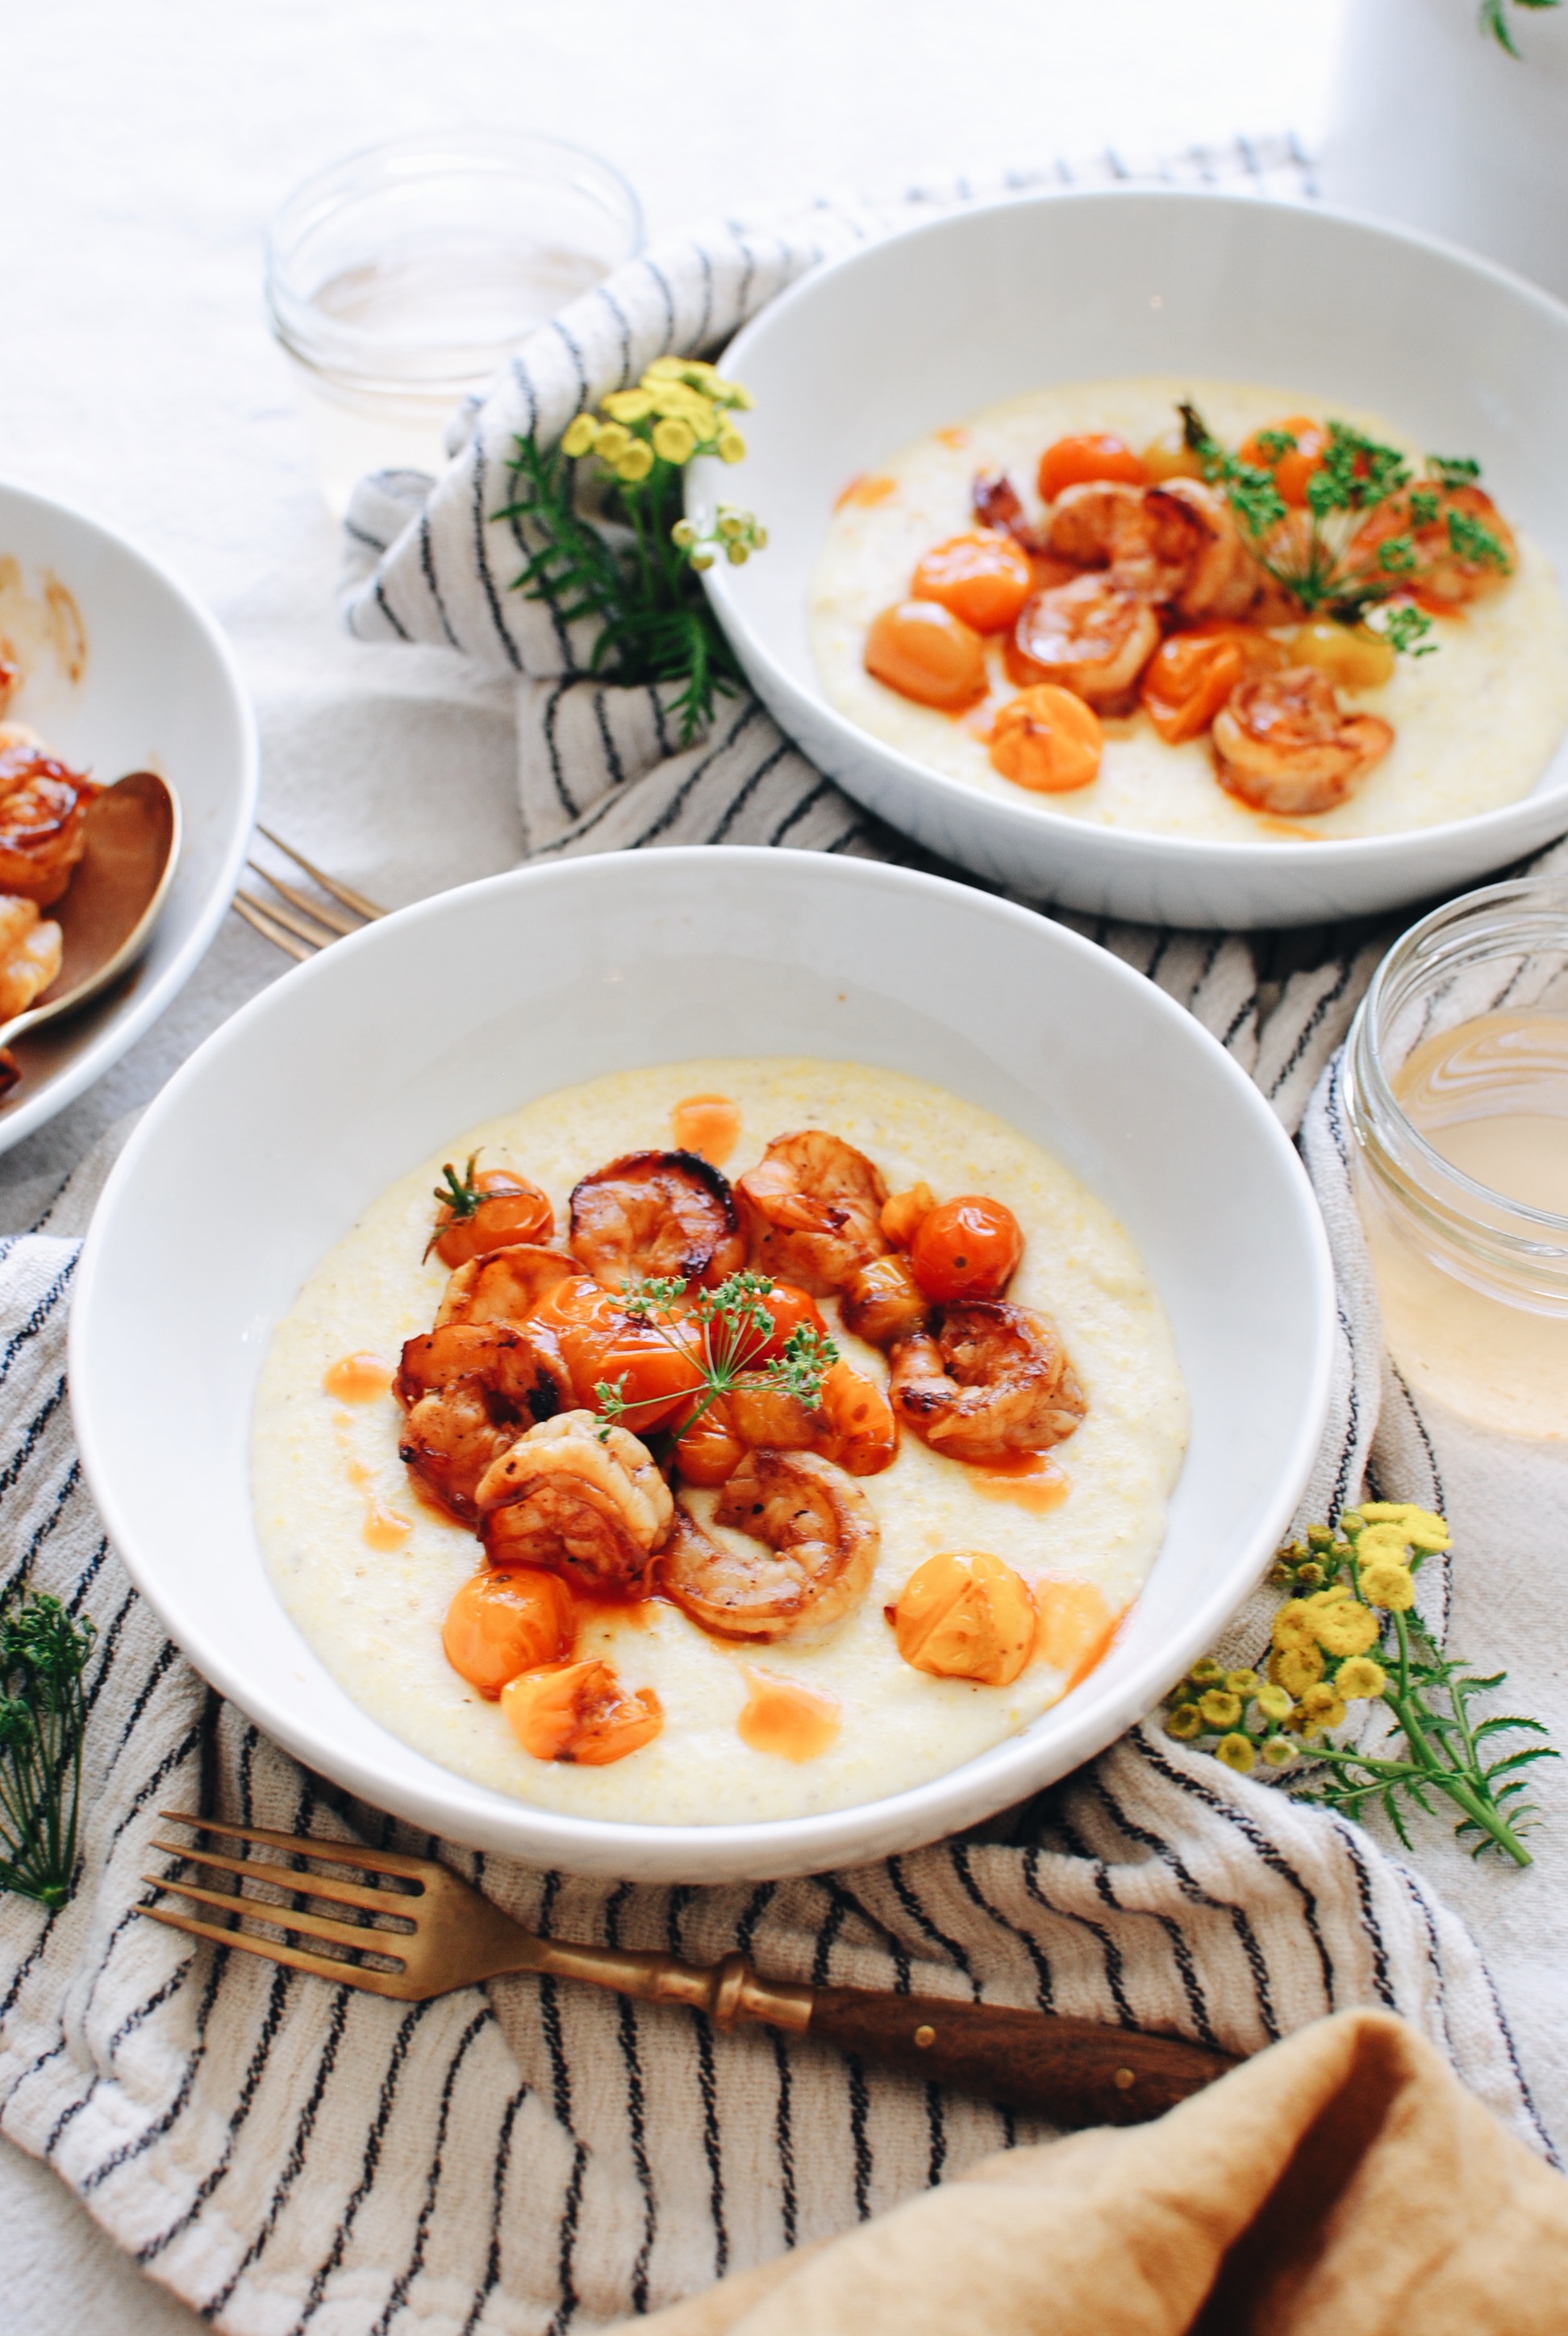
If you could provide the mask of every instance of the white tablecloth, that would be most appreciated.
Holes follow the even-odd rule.
[[[355,646],[334,623],[336,536],[317,497],[287,379],[261,316],[258,247],[265,218],[297,179],[336,156],[393,133],[457,122],[544,128],[608,152],[639,187],[656,235],[716,209],[758,209],[814,188],[890,189],[953,168],[984,170],[1112,144],[1131,156],[1290,124],[1310,141],[1320,128],[1339,0],[980,0],[959,21],[943,0],[795,0],[782,13],[754,0],[690,0],[677,12],[613,0],[570,10],[547,0],[473,0],[459,14],[404,0],[277,0],[244,12],[194,0],[53,0],[6,23],[6,231],[0,238],[0,472],[131,531],[208,600],[232,636],[261,718],[266,817],[329,866],[392,903],[509,865],[519,846],[511,696],[441,654]],[[8,2336],[79,2330],[162,2336],[200,2326],[115,2254],[48,2172],[6,2147],[0,2156],[0,2241]],[[0,1228],[28,1224],[102,1125],[152,1094],[190,1049],[284,963],[232,919],[177,1007],[102,1085],[0,1164]]]

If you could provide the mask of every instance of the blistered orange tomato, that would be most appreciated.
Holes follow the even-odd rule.
[[[596,1388],[601,1382],[618,1387],[624,1406],[621,1423],[638,1436],[667,1421],[702,1384],[702,1375],[693,1357],[655,1328],[630,1320],[616,1296],[585,1277],[572,1276],[555,1286],[530,1320],[556,1338],[578,1404],[589,1408],[600,1408]]]
[[[906,1584],[892,1613],[899,1654],[913,1668],[936,1676],[958,1677],[993,1686],[1011,1685],[1030,1660],[1037,1630],[1037,1611],[1028,1587],[1014,1570],[989,1552],[940,1552],[920,1566]]]
[[[937,1205],[922,1222],[911,1250],[910,1260],[915,1280],[924,1295],[938,1304],[999,1298],[1021,1257],[1025,1241],[1017,1220],[1006,1205],[984,1195],[962,1195]]]
[[[1069,486],[1098,480],[1145,484],[1148,473],[1140,456],[1119,437],[1109,433],[1089,433],[1064,437],[1048,447],[1041,457],[1037,476],[1038,492],[1045,501],[1053,501]]]
[[[548,1241],[553,1231],[553,1211],[548,1196],[531,1182],[506,1170],[482,1171],[472,1180],[480,1198],[467,1216],[455,1216],[450,1203],[442,1203],[430,1248],[451,1269],[504,1246]]]
[[[940,710],[958,713],[973,705],[985,694],[988,679],[981,636],[937,600],[910,599],[881,611],[871,624],[863,654],[866,671],[903,696]]]
[[[523,1672],[557,1662],[570,1651],[575,1622],[574,1602],[560,1578],[540,1568],[524,1567],[482,1569],[463,1584],[451,1603],[443,1628],[443,1646],[450,1665],[486,1698],[497,1699],[508,1682]]]
[[[913,599],[938,603],[981,635],[1011,628],[1035,586],[1029,559],[1011,537],[998,530],[984,529],[944,541],[924,554],[915,569],[911,588]]]
[[[749,1448],[736,1430],[728,1405],[721,1398],[707,1407],[689,1429],[678,1438],[675,1446],[676,1465],[684,1481],[701,1486],[715,1486],[726,1482],[738,1467]]]
[[[826,1335],[826,1324],[812,1295],[795,1285],[776,1280],[762,1296],[762,1302],[773,1317],[774,1329],[765,1343],[746,1356],[748,1364],[758,1365],[782,1357],[788,1338],[799,1328],[805,1324],[820,1335]]]
[[[1174,745],[1192,740],[1206,731],[1239,682],[1281,667],[1288,661],[1284,647],[1266,633],[1253,628],[1212,624],[1168,638],[1151,658],[1140,683],[1141,701],[1161,739]]]
[[[879,1474],[892,1465],[898,1452],[898,1424],[883,1389],[841,1360],[823,1375],[821,1395],[822,1425],[816,1440],[819,1452],[856,1477]]]
[[[1037,682],[1000,707],[992,725],[989,751],[989,760],[1001,775],[1032,792],[1069,792],[1091,784],[1097,775],[1103,753],[1103,732],[1097,714],[1080,697],[1056,684]]]
[[[1271,472],[1282,501],[1295,507],[1306,506],[1308,482],[1320,466],[1329,434],[1324,427],[1310,416],[1293,415],[1252,433],[1239,449],[1240,461]],[[1269,432],[1290,437],[1296,441],[1294,448],[1280,455],[1260,444],[1260,439]]]
[[[922,1181],[888,1198],[880,1213],[880,1226],[884,1238],[897,1247],[906,1249],[920,1223],[935,1203],[934,1196],[929,1185]]]
[[[527,1671],[509,1682],[501,1694],[502,1708],[524,1750],[536,1759],[591,1766],[608,1765],[628,1756],[656,1737],[662,1728],[663,1716],[657,1695],[649,1688],[628,1694],[609,1663],[594,1660]]]

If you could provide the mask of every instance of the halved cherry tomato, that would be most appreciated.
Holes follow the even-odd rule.
[[[1298,508],[1306,506],[1308,481],[1322,465],[1323,452],[1328,443],[1328,430],[1310,416],[1293,415],[1252,433],[1239,449],[1240,461],[1271,472],[1276,488],[1284,501]],[[1294,449],[1278,455],[1258,443],[1266,431],[1294,438]]]
[[[863,654],[864,669],[886,686],[920,703],[950,713],[964,710],[984,696],[987,686],[986,660],[980,635],[937,601],[910,599],[881,612],[871,624]]]
[[[706,1408],[691,1428],[678,1438],[675,1447],[676,1465],[684,1481],[698,1485],[712,1486],[726,1483],[745,1456],[748,1446],[736,1431],[728,1405],[721,1398]]]
[[[1064,437],[1047,448],[1040,460],[1037,476],[1038,492],[1045,501],[1053,502],[1068,486],[1096,481],[1115,481],[1135,484],[1146,483],[1147,474],[1144,462],[1122,439],[1111,433],[1089,433]]]
[[[1169,637],[1152,657],[1140,683],[1141,701],[1161,739],[1172,745],[1192,740],[1206,731],[1239,682],[1282,667],[1289,660],[1282,646],[1259,628],[1213,623]]]
[[[985,1195],[963,1195],[940,1204],[924,1220],[911,1249],[910,1259],[915,1280],[927,1297],[938,1303],[999,1298],[1022,1255],[1024,1241],[1017,1219],[1005,1205]]]
[[[439,1211],[431,1247],[443,1262],[453,1270],[473,1258],[507,1245],[548,1242],[553,1231],[553,1211],[547,1194],[527,1180],[506,1170],[481,1171],[472,1181],[482,1197],[471,1215],[458,1219],[445,1202]]]
[[[557,1575],[536,1567],[484,1568],[463,1583],[451,1603],[443,1628],[443,1646],[450,1665],[487,1699],[497,1699],[508,1682],[524,1671],[557,1662],[570,1653],[575,1628],[575,1608],[569,1588]]]
[[[1026,688],[998,710],[991,730],[988,758],[1001,775],[1031,792],[1070,792],[1091,784],[1098,774],[1103,751],[1103,730],[1096,711],[1070,690],[1051,683],[1037,683]]]
[[[921,1181],[901,1192],[892,1194],[883,1205],[880,1214],[880,1226],[884,1238],[896,1247],[907,1248],[922,1219],[935,1204],[935,1197],[928,1184]]]
[[[822,1383],[821,1417],[815,1449],[854,1476],[870,1476],[889,1468],[897,1455],[899,1437],[897,1419],[882,1388],[842,1360],[828,1369]]]
[[[592,1660],[531,1670],[511,1680],[502,1691],[501,1708],[525,1751],[535,1758],[592,1766],[608,1765],[643,1747],[661,1731],[664,1718],[658,1698],[651,1688],[628,1694],[609,1663]]]
[[[745,1358],[749,1365],[758,1366],[782,1357],[789,1337],[804,1323],[820,1335],[826,1335],[826,1324],[812,1295],[795,1285],[775,1280],[761,1299],[774,1319],[774,1331],[765,1343]]]
[[[597,1411],[601,1406],[595,1389],[601,1383],[618,1387],[625,1407],[619,1422],[638,1436],[666,1422],[703,1382],[696,1360],[659,1329],[629,1319],[619,1299],[586,1277],[572,1277],[553,1288],[531,1319],[555,1336],[579,1405]]]
[[[911,590],[913,599],[939,603],[979,634],[1000,631],[1013,625],[1035,586],[1028,555],[1008,535],[996,530],[984,529],[944,541],[925,553],[915,569]]]

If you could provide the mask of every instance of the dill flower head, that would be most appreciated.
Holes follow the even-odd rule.
[[[1242,1715],[1242,1704],[1240,1697],[1222,1689],[1212,1689],[1203,1695],[1198,1708],[1207,1727],[1220,1730],[1234,1729],[1239,1724]]]
[[[1383,1694],[1387,1682],[1387,1675],[1382,1665],[1361,1653],[1340,1664],[1335,1674],[1333,1684],[1335,1691],[1339,1697],[1348,1700],[1377,1698]]]
[[[1366,1606],[1351,1601],[1322,1611],[1316,1618],[1317,1642],[1330,1657],[1363,1657],[1377,1643],[1380,1630],[1376,1617]]]
[[[1189,1701],[1177,1704],[1168,1714],[1164,1725],[1166,1733],[1179,1741],[1193,1741],[1203,1730],[1203,1716],[1197,1705]]]
[[[1241,1732],[1232,1732],[1224,1735],[1215,1747],[1215,1756],[1221,1763],[1235,1773],[1244,1775],[1250,1773],[1255,1764],[1256,1749],[1251,1737]]]
[[[1407,1611],[1414,1605],[1414,1581],[1410,1570],[1402,1563],[1381,1558],[1361,1570],[1361,1593],[1369,1606],[1398,1612]]]

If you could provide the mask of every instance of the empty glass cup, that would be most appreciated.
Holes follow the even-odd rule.
[[[439,471],[445,458],[444,432],[463,398],[482,390],[527,333],[638,251],[642,239],[641,207],[628,182],[608,163],[572,145],[525,132],[465,131],[402,138],[348,158],[307,181],[284,203],[267,237],[266,294],[271,326],[291,361],[324,493],[339,516],[359,475],[382,467]]]

